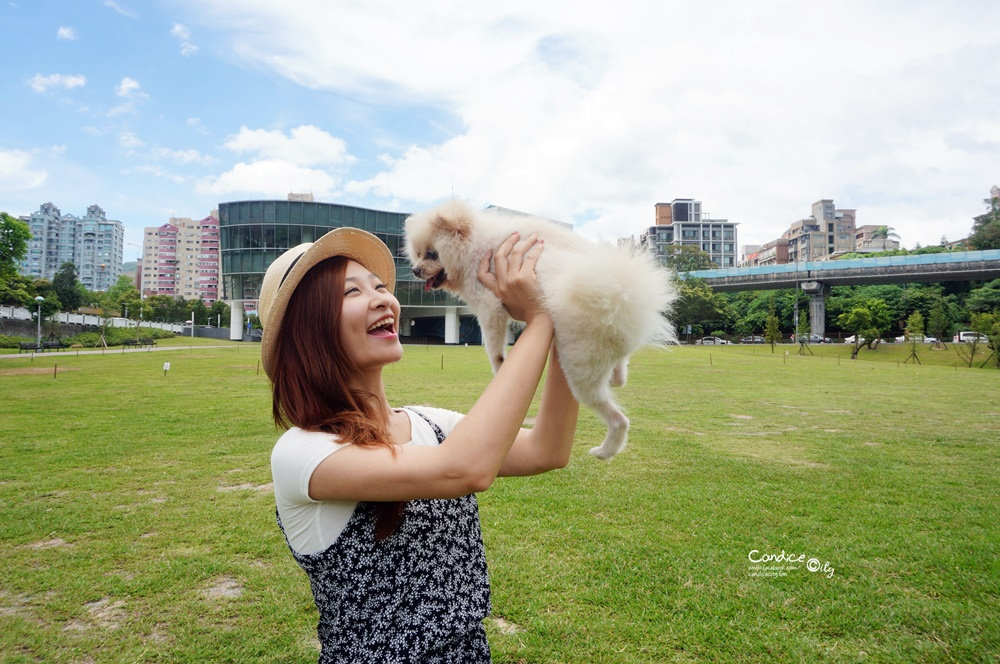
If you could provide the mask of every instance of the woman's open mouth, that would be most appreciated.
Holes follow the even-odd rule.
[[[395,336],[395,318],[392,316],[387,316],[377,321],[368,327],[367,334],[378,337],[391,337]]]

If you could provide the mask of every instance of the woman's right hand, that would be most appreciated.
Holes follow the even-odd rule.
[[[534,233],[523,239],[515,232],[501,243],[495,252],[491,252],[483,258],[480,264],[478,275],[480,282],[498,297],[512,318],[528,323],[537,314],[544,311],[542,291],[535,271],[536,265],[545,243]],[[490,272],[490,261],[492,257],[494,269]]]

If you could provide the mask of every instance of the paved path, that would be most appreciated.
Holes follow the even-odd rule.
[[[210,345],[185,346],[181,345],[144,347],[134,348],[110,347],[106,349],[65,349],[56,351],[36,352],[27,352],[0,354],[0,359],[8,359],[25,358],[33,356],[39,358],[83,355],[124,354],[164,351],[184,351],[213,348],[240,348],[241,346],[230,344],[214,344]],[[259,344],[255,344],[256,347],[250,346],[255,350],[259,349]]]

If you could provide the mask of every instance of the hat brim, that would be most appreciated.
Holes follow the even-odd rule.
[[[327,259],[340,256],[354,260],[379,277],[392,293],[395,288],[395,261],[387,246],[378,238],[372,234],[356,228],[345,227],[332,230],[311,244],[306,243],[285,252],[269,266],[262,283],[258,307],[263,328],[262,345],[262,359],[266,373],[271,376],[275,353],[286,308],[297,286],[312,267]]]

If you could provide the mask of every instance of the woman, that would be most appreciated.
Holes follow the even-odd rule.
[[[552,321],[542,307],[534,268],[543,245],[533,236],[522,240],[515,234],[507,240],[480,267],[479,277],[526,326],[502,367],[466,416],[434,408],[391,408],[385,392],[382,369],[403,356],[397,332],[401,307],[392,293],[395,281],[394,260],[386,246],[374,235],[346,227],[284,253],[266,270],[258,307],[264,327],[262,359],[272,383],[274,419],[288,429],[274,446],[271,460],[279,524],[297,561],[308,575],[319,613],[320,662],[452,662],[466,664],[491,661],[482,620],[490,612],[489,589],[475,493],[486,490],[497,476],[535,474],[567,465],[579,409],[556,362],[551,363],[533,429],[520,428],[550,353],[555,358]]]

